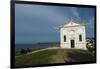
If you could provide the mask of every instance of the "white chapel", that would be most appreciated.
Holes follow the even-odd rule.
[[[61,48],[67,48],[78,49],[82,49],[86,50],[86,37],[85,28],[85,24],[82,23],[74,20],[72,19],[69,20],[69,21],[64,24],[60,27],[60,44]]]

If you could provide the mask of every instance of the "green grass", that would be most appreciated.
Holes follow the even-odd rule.
[[[58,63],[62,63],[77,62],[82,62],[95,61],[95,57],[94,54],[91,53],[87,51],[78,49],[57,49],[55,50],[47,50],[43,51],[28,55],[23,55],[19,57],[16,57],[15,60],[15,66],[17,67],[27,65],[36,65],[43,64]]]
[[[49,61],[50,60],[49,57],[54,55],[58,52],[55,50],[50,51],[52,50],[46,50],[44,51],[38,52],[33,54],[20,56],[21,57],[16,57],[15,62],[15,66],[21,66],[26,65],[30,65],[43,64],[47,64]]]

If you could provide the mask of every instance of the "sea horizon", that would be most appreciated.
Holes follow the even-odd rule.
[[[24,49],[31,48],[29,49],[36,48],[40,48],[53,47],[58,46],[56,47],[60,46],[60,42],[40,42],[36,43],[19,43],[15,44],[15,51],[21,51],[19,50]]]

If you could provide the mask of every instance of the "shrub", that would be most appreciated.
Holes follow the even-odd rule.
[[[87,47],[88,51],[92,52],[96,49],[92,46],[88,46],[87,44]]]
[[[31,52],[31,49],[29,48],[28,47],[26,51],[28,52]]]
[[[26,52],[26,50],[25,49],[21,49],[20,53],[23,54],[27,53]]]

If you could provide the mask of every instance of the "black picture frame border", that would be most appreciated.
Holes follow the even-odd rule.
[[[75,65],[79,64],[77,65],[82,64],[90,64],[98,62],[97,61],[97,56],[96,58],[97,55],[96,56],[97,52],[97,48],[96,50],[97,46],[97,40],[96,42],[97,38],[97,35],[96,37],[97,33],[97,29],[96,25],[97,27],[96,13],[97,12],[96,9],[96,5],[88,5],[74,4],[59,3],[42,2],[30,1],[10,1],[10,13],[11,17],[10,22],[11,20],[10,29],[10,50],[11,48],[10,53],[10,68],[21,68],[36,67],[41,67],[54,66],[69,65]],[[60,6],[75,7],[80,7],[87,8],[85,7],[94,8],[95,9],[95,13],[93,14],[95,14],[94,19],[95,23],[94,26],[95,24],[94,28],[95,32],[94,31],[95,39],[95,48],[96,46],[95,51],[95,59],[96,57],[95,61],[93,62],[83,62],[79,63],[81,62],[73,63],[67,63],[69,64],[65,63],[62,63],[58,64],[60,63],[54,64],[46,64],[34,66],[29,66],[15,67],[15,4],[29,4],[44,5],[56,6]]]

